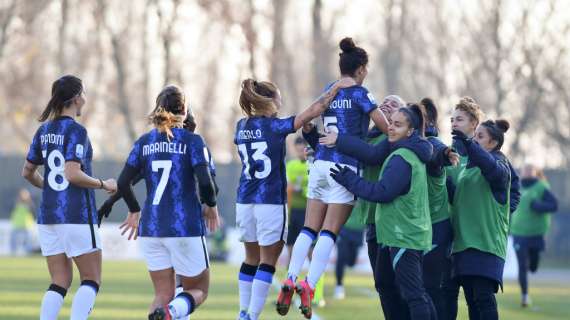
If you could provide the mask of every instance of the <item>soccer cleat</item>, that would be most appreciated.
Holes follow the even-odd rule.
[[[250,318],[247,312],[247,311],[242,310],[239,314],[237,320],[250,320]]]
[[[312,315],[312,301],[314,297],[314,289],[312,289],[306,280],[297,283],[295,290],[299,294],[301,302],[299,308],[306,319],[311,319]]]
[[[530,307],[532,304],[532,302],[529,296],[527,295],[523,295],[521,301],[521,307],[526,308],[526,307]]]
[[[286,279],[283,283],[277,299],[276,308],[278,314],[284,316],[288,313],[291,303],[295,288],[294,282],[290,279]]]
[[[172,318],[169,311],[168,312],[168,308],[159,307],[155,309],[151,315],[150,313],[148,319],[151,320],[172,320]]]

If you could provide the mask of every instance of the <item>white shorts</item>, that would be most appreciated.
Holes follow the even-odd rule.
[[[268,246],[276,243],[279,241],[284,241],[287,237],[287,209],[286,205],[265,204],[244,204],[236,203],[236,223],[239,233],[241,242],[258,242],[260,246]]]
[[[148,270],[151,271],[158,271],[173,268],[175,273],[187,277],[195,277],[209,267],[209,259],[205,239],[201,236],[195,237],[139,237],[138,240],[141,251],[146,261]]]
[[[88,224],[38,224],[38,238],[43,256],[50,256],[64,253],[69,258],[75,257],[101,250],[101,243],[97,228]]]
[[[328,161],[320,160],[316,160],[311,168],[309,173],[308,190],[307,198],[312,199],[319,200],[326,204],[349,204],[353,205],[355,202],[355,196],[344,187],[336,182],[330,175],[330,168],[335,167],[335,163]],[[356,173],[357,171],[356,167],[348,165],[340,164],[349,168]]]

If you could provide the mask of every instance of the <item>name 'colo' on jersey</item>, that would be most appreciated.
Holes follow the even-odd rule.
[[[378,107],[371,93],[364,87],[357,85],[351,87],[340,89],[338,93],[329,106],[321,116],[324,127],[328,132],[335,132],[341,135],[348,135],[357,136],[363,139],[366,137],[370,120],[369,113]],[[359,163],[357,159],[338,152],[335,146],[330,148],[318,143],[315,153],[315,160],[321,160],[350,165],[358,167]]]
[[[286,183],[287,185],[285,166],[285,140],[288,135],[295,132],[294,123],[295,116],[283,119],[272,117],[257,117],[243,118],[237,122],[234,141],[238,149],[242,164],[242,170],[237,193],[237,203],[244,204],[286,204]]]
[[[202,207],[196,192],[196,181],[194,177],[194,167],[201,165],[209,165],[209,158],[207,148],[201,136],[179,128],[172,128],[173,137],[168,141],[166,133],[154,129],[139,138],[135,143],[126,164],[141,171],[145,180],[147,195],[140,219],[138,234],[143,237],[191,237],[204,235],[206,231],[202,215]]]
[[[92,162],[93,151],[85,128],[71,117],[63,116],[42,124],[34,136],[26,160],[36,165],[44,165],[44,184],[42,194],[42,199],[37,220],[38,224],[88,224],[97,221],[94,190],[75,186],[64,178],[65,161],[75,161],[80,163],[83,171],[88,175],[92,176],[91,160]]]

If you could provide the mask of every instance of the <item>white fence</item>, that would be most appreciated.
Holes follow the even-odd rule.
[[[119,223],[104,223],[99,230],[103,249],[103,258],[112,260],[138,259],[143,260],[136,241],[128,241],[125,236],[120,236]],[[228,250],[228,257],[227,262],[234,265],[240,265],[244,258],[244,251],[241,244],[238,239],[238,235],[236,229],[230,228],[226,239]],[[10,244],[9,246],[11,226],[8,220],[0,220],[0,256],[6,256],[10,254]],[[504,274],[505,279],[511,279],[517,277],[516,257],[512,245],[511,239],[509,239],[509,243]],[[359,272],[370,273],[371,269],[368,260],[366,244],[359,251],[357,262],[353,270]],[[334,270],[334,263],[336,260],[336,250],[332,253],[327,270]],[[282,267],[285,263],[287,253],[285,249],[279,260]],[[35,228],[32,232],[32,242],[37,245],[37,236]]]

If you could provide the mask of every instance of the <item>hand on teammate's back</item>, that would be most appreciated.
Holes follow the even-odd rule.
[[[221,220],[219,216],[217,206],[214,207],[204,206],[203,214],[206,224],[207,227],[210,232],[214,232],[219,228],[221,224]]]
[[[354,86],[357,84],[353,77],[343,77],[335,83],[335,86],[339,88],[345,88],[349,87]]]
[[[329,133],[325,133],[325,135],[320,137],[319,139],[319,143],[324,145],[328,147],[333,147],[337,144],[336,143],[338,136],[338,134],[334,132],[327,132]]]
[[[349,182],[349,181],[355,177],[357,177],[356,173],[351,170],[346,166],[342,166],[337,163],[335,166],[330,168],[330,176],[341,185],[346,186]]]
[[[103,189],[107,191],[108,194],[114,194],[116,191],[117,193],[117,183],[115,179],[111,178],[103,181]]]
[[[138,228],[140,217],[140,212],[131,212],[133,213],[129,213],[123,224],[121,224],[119,228],[122,230],[121,235],[123,235],[127,232],[129,231],[129,233],[128,240],[132,240],[130,239],[136,240],[138,236]]]

